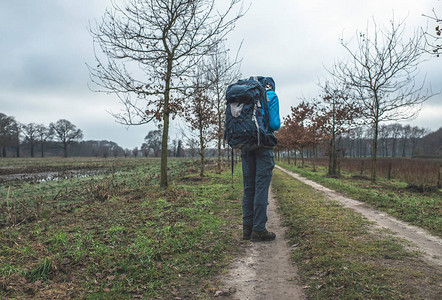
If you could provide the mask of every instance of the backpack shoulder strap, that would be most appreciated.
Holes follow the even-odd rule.
[[[264,109],[264,124],[266,131],[268,131],[270,127],[269,122],[269,106],[268,108],[269,99],[267,93],[266,87],[265,87],[263,82],[264,78],[263,76],[252,76],[248,79],[250,80],[254,80],[259,82],[263,91],[264,96],[263,94],[262,102],[261,104]]]

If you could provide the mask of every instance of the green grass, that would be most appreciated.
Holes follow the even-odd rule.
[[[341,178],[332,178],[326,177],[326,168],[322,167],[317,167],[317,172],[313,172],[309,166],[302,168],[280,162],[277,162],[280,166],[297,173],[307,178],[315,181],[327,187],[340,192],[354,199],[368,203],[378,209],[386,212],[402,220],[426,229],[436,235],[442,238],[442,193],[438,192],[428,193],[421,193],[407,189],[407,184],[402,182],[391,181],[381,178],[373,185],[368,179],[354,178],[352,174],[343,172]]]
[[[287,237],[292,248],[292,257],[299,269],[301,279],[309,299],[437,299],[442,292],[439,283],[442,274],[437,268],[429,266],[420,260],[417,253],[407,251],[399,240],[378,229],[374,229],[368,221],[354,211],[344,208],[336,202],[330,200],[323,194],[283,173],[275,169],[272,185],[281,212],[283,216],[283,224],[287,226]]]
[[[34,184],[25,183],[15,185],[14,199],[24,203],[31,200],[37,194],[46,202],[58,195],[57,203],[50,203],[38,217],[29,219],[17,226],[0,228],[0,298],[41,298],[64,297],[95,299],[130,299],[139,297],[169,299],[177,297],[203,298],[212,293],[215,278],[228,263],[230,258],[238,251],[238,239],[241,221],[241,181],[237,180],[235,189],[231,188],[231,176],[228,170],[219,174],[209,168],[206,178],[199,178],[193,162],[188,160],[170,160],[170,185],[167,191],[158,187],[159,160],[138,159],[136,165],[114,167],[116,173],[88,178],[73,178],[59,181]],[[239,179],[238,168],[234,176]]]

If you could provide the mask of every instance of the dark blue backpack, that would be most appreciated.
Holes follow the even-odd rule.
[[[276,145],[273,134],[270,135],[274,138],[269,138],[268,129],[269,125],[268,116],[268,107],[266,90],[263,83],[264,77],[252,77],[248,80],[241,80],[228,86],[226,93],[226,103],[227,101],[224,138],[232,149],[238,149],[250,151],[266,145],[271,146]],[[265,117],[262,116],[262,106],[264,106]]]

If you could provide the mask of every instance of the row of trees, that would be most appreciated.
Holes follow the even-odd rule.
[[[41,157],[44,157],[44,152],[45,146],[48,142],[53,141],[58,142],[61,146],[63,150],[63,154],[66,158],[68,154],[68,146],[74,142],[82,139],[83,135],[82,131],[69,121],[64,119],[61,119],[54,123],[51,123],[47,126],[35,123],[23,124],[18,121],[12,116],[7,116],[6,114],[0,113],[0,140],[1,156],[5,157],[7,148],[14,148],[17,157],[20,157],[20,146],[23,143],[28,143],[31,157],[35,156],[34,151],[37,145],[39,145]]]
[[[335,133],[335,145],[330,144],[334,138],[331,138],[332,132],[327,129],[326,124],[322,123],[323,115],[317,115],[311,114],[306,116],[306,118],[303,123],[294,123],[291,117],[287,118],[286,125],[277,134],[280,142],[275,150],[293,154],[290,155],[296,159],[296,153],[302,161],[304,157],[316,157],[328,156],[336,162],[339,158],[351,157],[362,158],[372,156],[373,152],[372,146],[373,134],[372,128],[365,126],[361,126],[349,129],[344,132]],[[439,155],[439,143],[440,135],[435,135],[435,132],[431,132],[427,129],[416,126],[405,125],[397,123],[380,126],[378,147],[377,152],[377,157],[416,157],[420,156],[433,157]],[[304,103],[292,109],[300,112],[305,105]],[[337,175],[332,167],[329,171],[329,175]],[[307,124],[315,124],[313,127]],[[329,163],[333,165],[333,160]],[[334,152],[336,156],[331,155]]]
[[[418,147],[423,137],[429,133],[428,129],[422,128],[417,126],[403,125],[399,123],[392,123],[394,124],[381,125],[379,129],[378,157],[404,157],[424,155],[436,155],[436,149],[430,152],[425,153],[422,149]],[[372,140],[372,132],[371,128],[365,128],[360,127],[351,130],[343,136],[341,141],[343,154],[352,157],[364,157],[371,154],[371,145],[366,142]]]
[[[319,145],[327,144],[327,153],[329,157],[329,176],[337,176],[337,158],[343,149],[337,146],[337,142],[345,135],[362,133],[361,125],[368,126],[372,142],[370,149],[372,160],[371,180],[376,181],[376,163],[379,149],[386,156],[390,150],[392,156],[396,156],[398,152],[397,141],[400,135],[403,142],[402,155],[405,156],[407,142],[415,143],[417,139],[424,135],[425,130],[417,127],[402,126],[398,124],[381,125],[386,122],[411,119],[419,113],[422,103],[435,94],[424,88],[425,81],[417,83],[418,67],[426,53],[424,35],[417,31],[408,38],[404,34],[404,23],[392,20],[389,27],[380,27],[373,21],[372,32],[368,26],[366,31],[357,33],[356,43],[352,44],[341,39],[341,44],[349,54],[346,59],[337,60],[329,71],[330,77],[324,84],[320,84],[321,92],[318,98],[304,101],[296,107],[292,107],[291,115],[285,119],[284,125],[278,134],[282,147],[299,150],[302,156],[304,147],[312,147],[314,154]],[[364,151],[359,149],[360,156]]]
[[[228,53],[222,46],[227,34],[234,29],[236,21],[244,15],[242,0],[231,0],[226,3],[215,5],[215,0],[178,0],[174,1],[162,0],[130,0],[121,4],[114,2],[112,8],[106,11],[102,19],[90,28],[94,42],[102,51],[96,54],[97,63],[89,68],[92,80],[96,85],[96,90],[117,94],[124,108],[124,112],[113,115],[119,122],[126,125],[140,125],[155,121],[161,122],[162,137],[160,186],[167,187],[167,165],[169,130],[170,120],[178,116],[187,117],[190,128],[198,132],[202,164],[204,160],[204,149],[208,139],[212,140],[211,125],[207,120],[222,126],[222,104],[214,104],[208,99],[222,100],[224,77],[231,71],[209,72],[219,63],[222,68],[232,65],[225,62],[222,56]],[[221,130],[214,134],[221,137]],[[214,87],[209,92],[208,86]],[[210,64],[210,69],[205,67]]]
[[[167,161],[170,118],[185,117],[199,142],[201,159],[204,166],[204,149],[213,138],[218,139],[218,154],[221,148],[223,105],[221,101],[225,83],[235,77],[231,64],[219,55],[228,53],[222,46],[228,33],[233,30],[237,20],[243,16],[242,0],[230,0],[224,7],[213,0],[179,0],[175,1],[159,0],[130,0],[120,5],[114,2],[113,7],[105,12],[103,18],[90,29],[95,44],[101,51],[95,55],[97,64],[89,67],[92,80],[96,85],[96,90],[116,94],[124,107],[124,111],[113,116],[124,125],[140,125],[155,121],[161,122],[160,128],[162,132],[160,186],[167,187]],[[326,109],[321,113],[328,122],[304,124],[313,128],[323,126],[328,128],[332,166],[336,156],[336,138],[349,129],[356,117],[369,124],[372,130],[373,167],[372,180],[376,177],[377,144],[380,124],[386,121],[396,121],[409,118],[418,111],[417,107],[432,94],[423,90],[423,84],[415,84],[418,65],[425,50],[423,39],[429,35],[416,34],[406,42],[403,33],[403,23],[392,22],[390,28],[380,29],[374,24],[374,32],[358,32],[356,49],[342,39],[341,45],[348,50],[349,56],[347,60],[338,61],[330,71],[332,78],[324,87],[324,94],[320,98],[328,103]],[[290,131],[302,122],[295,109],[286,123],[290,130],[282,129],[280,136],[281,144],[294,143],[283,139],[297,135]],[[221,73],[212,72],[217,64],[221,63]],[[311,107],[307,107],[305,113],[310,114]],[[441,34],[437,27],[436,34]],[[295,142],[303,144],[303,140]]]
[[[14,117],[0,113],[0,142],[1,156],[12,155],[16,157],[25,156],[35,157],[38,151],[40,157],[49,156],[75,156],[92,157],[129,156],[160,157],[162,148],[162,130],[152,130],[147,134],[141,147],[132,149],[124,149],[114,142],[105,140],[99,141],[82,141],[83,135],[82,131],[69,121],[65,120],[60,120],[47,126],[40,124],[33,123],[25,124],[16,121]],[[204,154],[204,156],[214,156],[215,154],[220,158],[222,152],[212,148],[206,151],[209,140],[201,145],[200,139],[193,137],[192,132],[184,135],[179,139],[174,139],[168,146],[168,157],[193,157],[202,153],[201,149],[203,146],[203,152],[210,151],[209,155]],[[214,103],[210,103],[208,112],[207,117],[214,117]],[[211,125],[215,124],[213,121],[206,118],[200,118]],[[211,134],[212,142],[215,141],[215,135]],[[214,129],[212,125],[210,129]]]

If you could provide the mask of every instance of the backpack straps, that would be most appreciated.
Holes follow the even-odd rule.
[[[270,127],[269,122],[269,106],[268,108],[269,103],[269,99],[266,90],[265,94],[265,98],[263,99],[264,103],[264,115],[265,113],[264,119],[266,131],[269,131]]]
[[[267,95],[267,90],[263,82],[264,77],[260,76],[252,76],[248,79],[253,80],[254,80],[260,83],[261,86],[263,91],[262,103],[261,104],[264,109],[264,123],[266,131],[269,131],[270,126],[269,123],[269,112],[268,101],[269,99]]]

